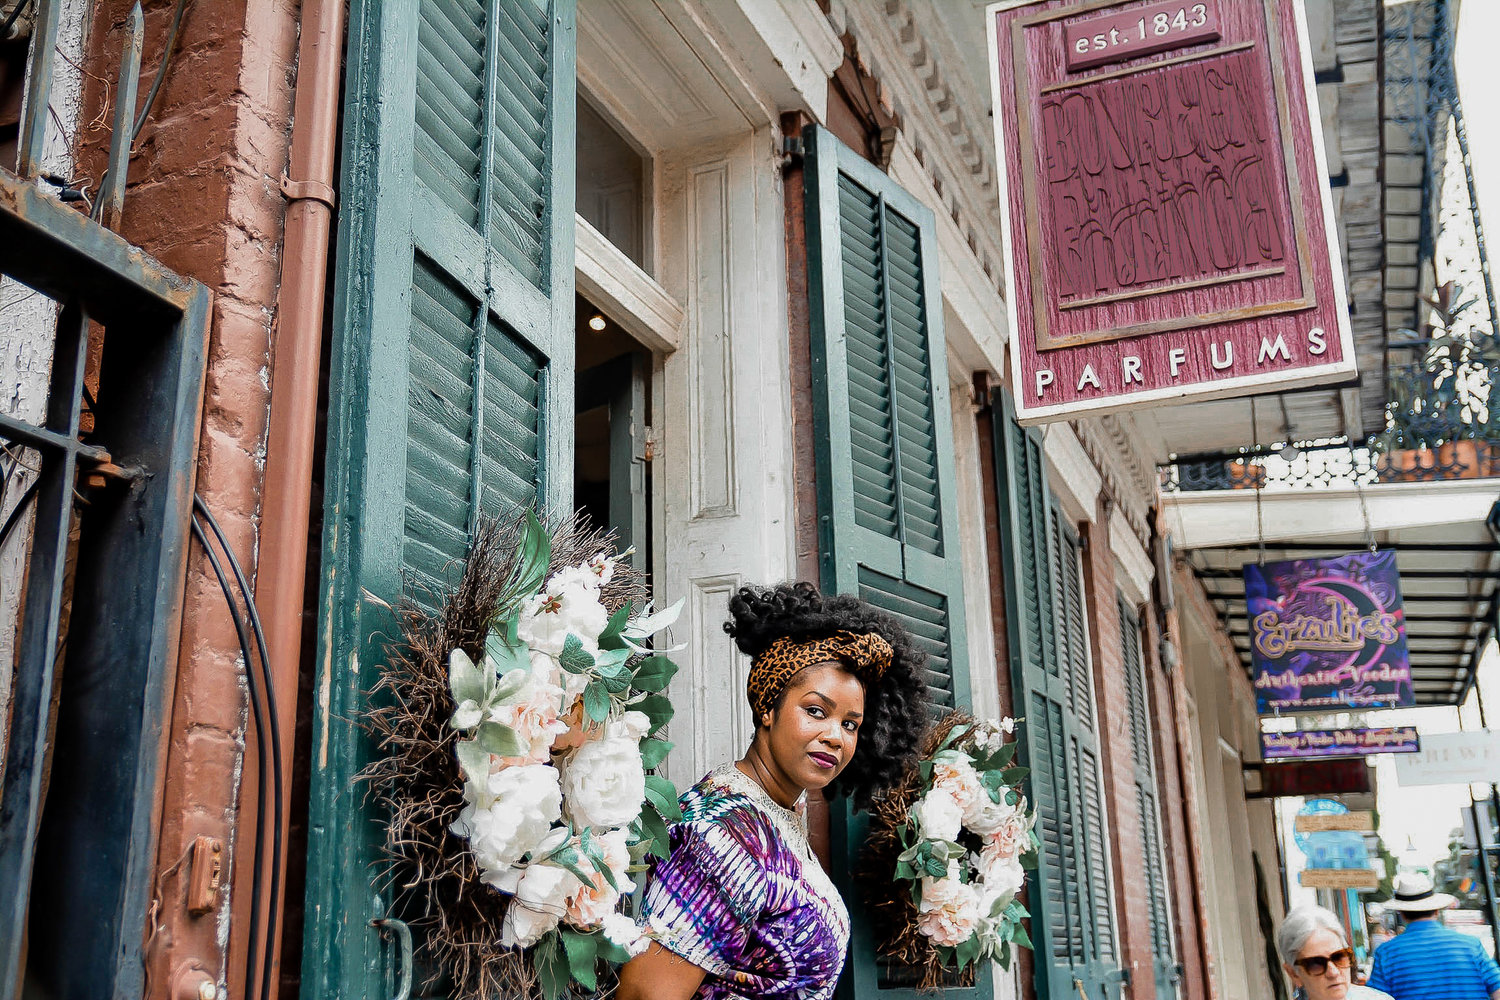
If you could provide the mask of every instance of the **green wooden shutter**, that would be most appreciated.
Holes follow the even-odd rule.
[[[1009,398],[998,391],[994,401],[996,462],[1011,665],[1018,715],[1024,716],[1020,742],[1022,762],[1031,769],[1026,792],[1038,811],[1037,833],[1043,844],[1030,888],[1038,995],[1053,1000],[1076,1000],[1080,984],[1088,997],[1116,997],[1120,980],[1100,781],[1095,707],[1089,661],[1079,539],[1048,488],[1041,433],[1019,427]]]
[[[829,592],[853,593],[899,618],[928,654],[928,689],[936,710],[970,704],[951,426],[934,219],[928,208],[820,127],[805,130],[807,223],[822,588]],[[873,941],[847,870],[868,828],[863,817],[835,809],[835,868],[855,916],[851,954],[842,987],[848,996],[914,996],[909,971],[876,962]]]
[[[1142,871],[1147,887],[1155,985],[1158,1000],[1173,1000],[1176,996],[1177,967],[1167,896],[1165,861],[1162,849],[1158,788],[1152,748],[1146,677],[1139,620],[1123,596],[1117,595],[1123,650],[1131,736],[1132,759],[1143,838]]]
[[[398,961],[368,923],[387,913],[392,901],[373,881],[382,815],[352,780],[372,749],[357,723],[386,641],[397,631],[390,611],[404,591],[434,604],[455,573],[478,515],[539,502],[556,511],[571,504],[575,29],[573,0],[353,0],[350,14],[333,344],[303,972],[304,996],[389,996]]]

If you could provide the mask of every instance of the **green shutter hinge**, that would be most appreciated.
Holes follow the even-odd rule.
[[[803,138],[799,135],[787,135],[782,137],[782,145],[781,152],[784,160],[800,161],[805,156],[806,148]]]

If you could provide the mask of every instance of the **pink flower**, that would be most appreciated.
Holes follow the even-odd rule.
[[[933,779],[934,787],[950,794],[967,814],[980,800],[987,800],[988,795],[981,783],[977,771],[966,761],[941,761],[934,764]]]
[[[973,935],[981,918],[979,895],[973,887],[960,882],[956,862],[950,864],[948,876],[941,879],[923,878],[922,883],[922,898],[919,906],[918,929],[940,946],[955,947]]]
[[[1031,820],[1024,810],[1024,803],[1018,802],[1013,812],[1008,816],[987,835],[982,857],[992,857],[1010,859],[1026,852],[1031,847],[1029,833],[1031,826]]]
[[[556,738],[568,730],[568,724],[558,718],[563,696],[562,689],[532,676],[520,691],[489,711],[489,721],[500,723],[511,728],[528,748],[527,752],[517,757],[503,759],[507,765],[519,763],[546,763],[550,758],[551,749]]]
[[[567,923],[582,929],[591,928],[604,920],[606,916],[614,912],[622,892],[633,892],[634,886],[627,876],[630,859],[626,830],[619,829],[595,838],[603,854],[605,863],[613,876],[618,889],[600,872],[594,872],[590,881],[581,884],[567,902]]]

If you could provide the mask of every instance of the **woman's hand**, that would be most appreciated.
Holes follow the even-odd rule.
[[[706,971],[653,941],[647,951],[632,959],[621,968],[616,1000],[690,1000],[706,976]]]

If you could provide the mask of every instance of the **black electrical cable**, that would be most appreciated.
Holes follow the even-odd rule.
[[[188,0],[178,0],[169,29],[167,40],[153,82],[143,106],[132,127],[129,140],[132,147],[153,107],[164,80],[166,71],[172,56]]]
[[[0,41],[4,41],[8,37],[10,30],[21,14],[30,4],[32,0],[18,0],[3,24],[0,24]]]
[[[18,500],[16,504],[0,529],[0,546],[3,546],[10,533],[19,521],[20,516],[36,493],[41,480],[38,476],[27,488]]]
[[[255,861],[252,869],[251,908],[248,942],[247,980],[254,985],[253,970],[258,951],[259,915],[263,892],[260,852],[264,842],[268,768],[267,755],[263,743],[257,757],[257,813],[254,843]],[[193,534],[203,548],[225,597],[246,666],[247,686],[257,731],[264,735],[266,727],[257,679],[252,677],[250,665],[253,659],[247,628],[234,601],[228,578],[219,559],[197,519],[193,517],[191,524]],[[247,990],[253,996],[261,994]]]
[[[259,946],[260,910],[263,899],[262,868],[263,849],[268,811],[272,821],[272,853],[269,876],[271,928],[276,927],[276,905],[281,886],[284,780],[279,723],[273,682],[270,674],[268,648],[257,609],[250,594],[249,582],[223,531],[201,497],[194,494],[195,513],[207,523],[224,552],[245,605],[249,621],[248,633],[220,562],[210,546],[197,517],[191,522],[194,534],[202,544],[227,600],[246,665],[247,681],[258,733],[257,788],[257,812],[247,975],[250,996],[269,997],[272,987],[274,949],[268,946],[261,955]],[[257,657],[250,653],[250,633],[254,635]],[[257,958],[259,963],[259,989],[254,989]],[[273,800],[270,811],[265,800],[269,790]]]

